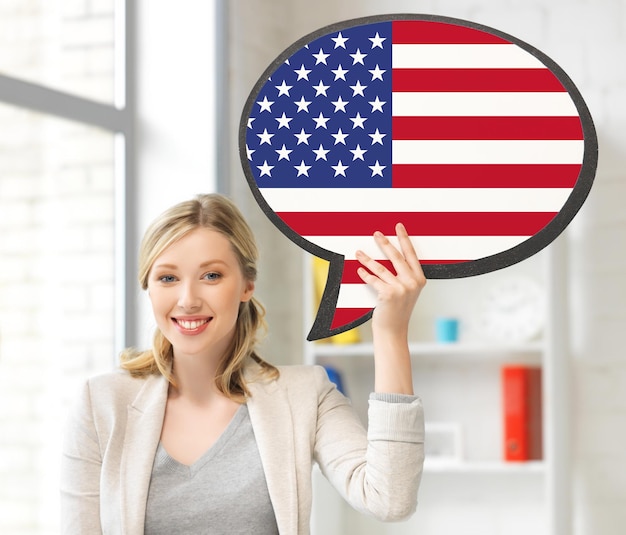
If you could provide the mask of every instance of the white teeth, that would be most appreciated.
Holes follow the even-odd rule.
[[[190,330],[194,330],[205,323],[206,323],[207,320],[199,320],[191,321],[181,320],[177,320],[179,324],[180,325],[185,329]]]

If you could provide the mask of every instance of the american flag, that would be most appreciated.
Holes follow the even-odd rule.
[[[368,318],[376,298],[356,274],[355,250],[360,249],[384,262],[371,236],[376,229],[392,237],[395,223],[404,222],[424,266],[452,267],[474,263],[516,248],[550,224],[566,203],[579,177],[585,151],[583,129],[577,106],[559,78],[533,54],[498,34],[475,27],[435,20],[387,20],[345,27],[315,38],[280,62],[248,104],[245,128],[245,156],[248,169],[261,196],[283,225],[316,247],[342,255],[344,262],[335,309],[327,321],[329,333],[339,332]]]

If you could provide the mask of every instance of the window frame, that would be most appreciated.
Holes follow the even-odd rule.
[[[135,83],[134,76],[136,61],[134,38],[136,25],[135,8],[133,0],[114,0],[115,49],[114,66],[114,104],[107,104],[48,87],[42,84],[27,81],[0,73],[0,102],[102,129],[114,134],[115,246],[114,261],[115,299],[114,339],[115,355],[133,343],[136,335],[136,305],[133,291],[136,269],[134,231],[136,224],[133,215],[136,202],[136,143],[134,123],[135,111]]]

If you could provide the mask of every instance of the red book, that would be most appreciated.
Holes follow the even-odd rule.
[[[541,368],[535,366],[513,365],[505,365],[502,369],[502,383],[504,426],[504,460],[509,461],[525,461],[542,459],[543,455],[541,382]]]

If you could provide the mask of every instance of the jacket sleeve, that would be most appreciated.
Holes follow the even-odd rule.
[[[60,488],[61,492],[61,534],[102,534],[100,520],[100,491],[101,453],[96,429],[93,417],[89,383],[86,383],[76,404],[69,417],[66,427],[62,452]]]
[[[422,405],[419,397],[407,402],[395,403],[373,399],[369,400],[367,432],[363,427],[348,399],[343,396],[328,379],[324,368],[319,368],[317,375],[318,387],[318,417],[314,456],[322,472],[350,505],[359,511],[370,514],[383,521],[395,521],[404,519],[414,513],[417,505],[417,493],[421,478],[424,458],[424,422]]]

